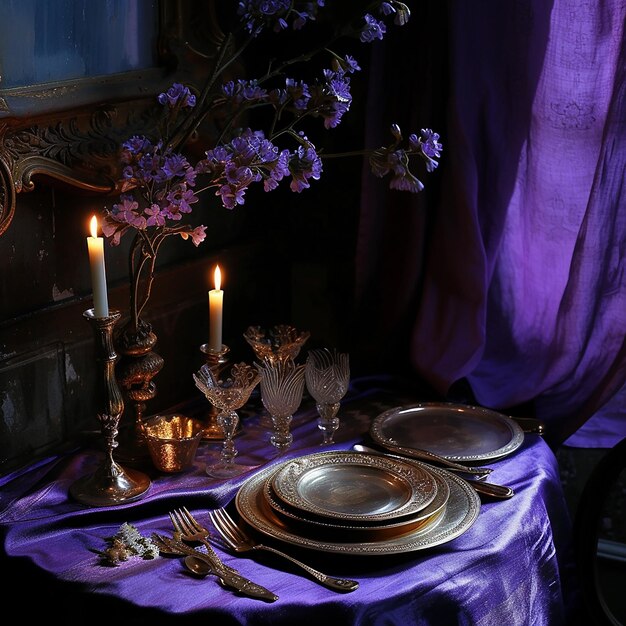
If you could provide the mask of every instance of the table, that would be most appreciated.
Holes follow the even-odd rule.
[[[219,451],[219,444],[202,442],[193,468],[181,474],[165,475],[152,470],[150,492],[137,502],[105,508],[86,507],[67,496],[71,483],[96,467],[101,456],[93,449],[79,449],[70,454],[47,458],[0,479],[0,526],[3,542],[3,573],[14,572],[5,586],[5,599],[18,592],[24,598],[24,587],[34,592],[26,607],[29,617],[63,617],[70,623],[98,617],[130,623],[283,625],[331,623],[341,625],[498,625],[515,626],[572,624],[576,588],[571,555],[571,525],[554,454],[539,435],[527,434],[521,447],[510,456],[488,465],[495,468],[490,480],[512,486],[517,494],[509,500],[483,500],[477,520],[464,534],[442,545],[410,553],[369,557],[329,554],[293,548],[294,555],[333,575],[359,579],[360,588],[346,595],[324,588],[286,562],[262,552],[235,556],[216,548],[226,562],[237,567],[242,574],[269,587],[281,597],[274,604],[241,597],[220,587],[213,578],[198,579],[189,575],[178,558],[132,559],[117,566],[103,566],[97,554],[124,521],[134,524],[144,536],[154,532],[171,533],[168,511],[183,505],[207,523],[207,510],[230,503],[248,474],[224,482],[207,476],[205,469]],[[388,408],[421,401],[407,390],[397,391],[392,378],[376,376],[354,380],[340,412],[342,424],[331,449],[348,449],[366,436],[372,419]],[[273,453],[267,433],[261,426],[259,398],[253,395],[242,433],[236,440],[241,460],[263,466]],[[315,407],[303,406],[293,420],[294,443],[288,457],[320,451],[321,434],[315,426]]]

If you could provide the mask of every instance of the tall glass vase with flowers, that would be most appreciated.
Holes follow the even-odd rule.
[[[300,193],[322,177],[324,161],[335,157],[359,157],[368,159],[374,176],[390,176],[391,188],[419,193],[424,186],[412,171],[416,159],[424,164],[427,172],[434,171],[441,151],[438,134],[427,128],[405,140],[398,125],[392,125],[390,145],[373,148],[362,147],[333,154],[322,150],[308,135],[320,125],[323,131],[335,130],[352,106],[351,81],[361,69],[353,55],[336,50],[342,40],[367,45],[384,38],[388,27],[405,25],[410,15],[407,5],[397,0],[358,2],[349,7],[323,0],[242,0],[225,4],[225,12],[232,11],[228,23],[233,25],[218,44],[204,84],[197,88],[175,84],[157,97],[163,111],[152,133],[127,139],[121,150],[122,179],[120,200],[104,213],[103,230],[112,245],[117,245],[126,232],[135,232],[129,255],[130,302],[129,320],[119,336],[119,351],[130,358],[119,361],[118,374],[140,420],[145,402],[155,395],[154,376],[164,363],[152,350],[156,338],[142,315],[151,294],[159,248],[173,234],[190,240],[197,246],[205,239],[206,227],[185,224],[200,193],[211,189],[223,208],[232,209],[245,203],[245,192],[253,185],[261,185],[269,193],[287,181],[292,192]],[[205,146],[204,157],[192,164],[184,154],[188,139],[205,123],[212,128],[210,144]],[[309,28],[311,36],[292,38],[288,58],[279,58],[275,48],[266,48],[267,36],[275,37]],[[263,68],[257,77],[237,78],[232,76],[235,60],[246,66],[246,59],[255,61],[249,65]],[[263,121],[263,128],[251,128],[250,119]],[[331,8],[340,9],[343,19],[338,21]]]

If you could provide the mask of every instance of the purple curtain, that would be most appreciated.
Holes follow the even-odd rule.
[[[419,270],[386,305],[399,320],[408,315],[405,325],[396,325],[399,343],[405,340],[412,369],[445,396],[457,381],[466,380],[477,403],[501,410],[529,403],[547,425],[549,441],[556,446],[569,438],[576,445],[611,445],[626,435],[626,409],[621,411],[621,391],[626,381],[626,204],[625,200],[626,124],[626,52],[623,34],[626,8],[621,0],[605,0],[591,3],[578,0],[529,1],[453,0],[447,4],[447,68],[438,68],[448,76],[445,124],[441,132],[444,151],[436,185],[441,188],[436,199],[427,196],[415,210],[427,213],[420,236],[423,254],[419,263],[414,261],[417,234],[405,232],[395,239],[394,255]],[[357,301],[363,302],[390,261],[384,257],[373,270],[372,265],[387,237],[380,220],[394,221],[396,216],[372,194],[364,192],[357,259]],[[422,84],[414,80],[408,89],[427,95]],[[414,47],[409,56],[424,54],[424,49]],[[436,127],[426,118],[418,124]]]

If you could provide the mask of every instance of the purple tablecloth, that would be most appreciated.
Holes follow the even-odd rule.
[[[495,468],[490,480],[512,486],[517,494],[507,501],[483,500],[478,518],[464,534],[442,545],[411,553],[365,557],[323,553],[288,547],[293,553],[330,574],[358,579],[361,587],[345,595],[324,588],[290,564],[265,553],[234,556],[217,548],[224,559],[250,578],[272,589],[280,598],[274,604],[241,597],[219,586],[214,578],[198,579],[188,574],[179,558],[131,559],[114,567],[102,565],[97,553],[125,521],[134,524],[144,536],[154,532],[172,533],[167,511],[184,505],[208,525],[207,510],[229,503],[248,474],[225,482],[207,477],[205,468],[216,456],[219,444],[202,443],[192,470],[170,476],[151,471],[152,484],[147,495],[135,503],[105,508],[90,508],[77,503],[68,496],[69,485],[94,469],[101,458],[94,450],[81,450],[69,455],[51,458],[0,479],[0,518],[6,561],[23,577],[7,587],[9,595],[27,585],[38,585],[29,612],[39,608],[41,616],[67,615],[68,609],[106,611],[102,618],[125,617],[128,623],[188,623],[202,615],[202,623],[259,625],[332,624],[387,625],[555,625],[572,623],[567,616],[574,588],[570,555],[570,521],[553,453],[539,435],[526,435],[523,445],[509,457],[488,464]],[[347,449],[366,435],[371,419],[387,408],[421,400],[396,394],[382,379],[356,380],[341,409],[342,423],[334,449]],[[274,454],[258,415],[245,417],[243,432],[236,440],[242,462],[265,464]],[[293,418],[294,445],[287,456],[318,452],[321,435],[315,425],[315,409],[303,409]],[[42,600],[42,588],[49,586],[52,605]]]

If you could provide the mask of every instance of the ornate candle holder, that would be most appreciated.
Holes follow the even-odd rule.
[[[251,366],[244,363],[238,363],[232,367],[231,376],[224,380],[218,379],[206,364],[193,376],[196,386],[204,393],[206,398],[218,409],[217,422],[222,430],[222,434],[224,441],[222,448],[219,462],[212,466],[207,467],[207,474],[214,477],[225,478],[236,476],[249,469],[249,466],[237,464],[234,460],[237,454],[233,439],[239,420],[237,412],[248,400],[253,389],[259,383],[260,377],[257,371]]]
[[[113,452],[117,445],[118,426],[124,407],[122,396],[116,380],[114,368],[117,357],[113,345],[113,328],[121,314],[117,311],[111,311],[107,317],[95,317],[94,309],[88,309],[83,315],[92,326],[94,332],[96,351],[96,360],[101,378],[97,387],[98,399],[98,411],[97,416],[101,425],[101,432],[105,442],[105,457],[102,463],[93,474],[80,478],[70,486],[70,495],[81,503],[93,506],[104,506],[115,505],[133,501],[141,497],[150,488],[150,480],[147,475],[135,470],[125,469],[114,461]]]
[[[220,351],[213,351],[207,343],[200,345],[200,351],[204,354],[206,365],[217,380],[222,372],[228,365],[228,357],[230,350],[228,346],[223,343]],[[212,403],[205,422],[202,438],[207,440],[220,441],[224,439],[224,432],[217,420],[218,410]]]

